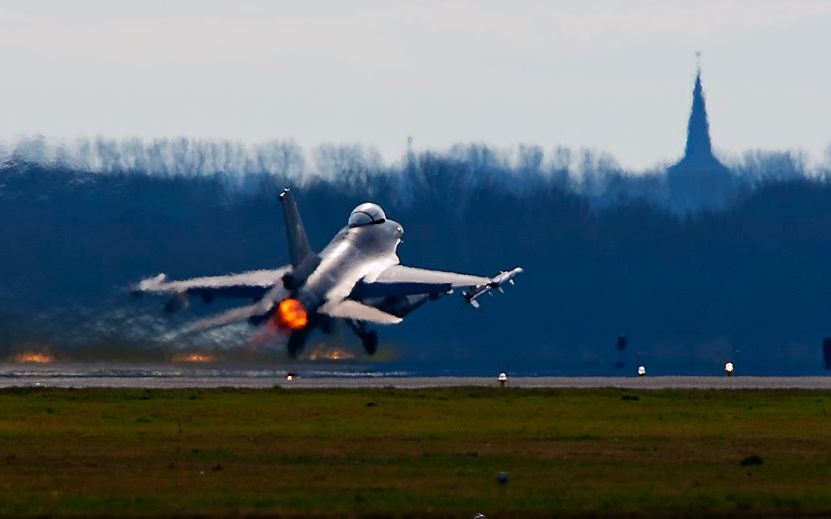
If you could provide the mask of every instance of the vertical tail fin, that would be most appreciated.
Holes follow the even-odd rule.
[[[297,206],[292,196],[290,189],[285,188],[279,196],[281,204],[286,230],[291,263],[296,267],[308,257],[313,255]]]

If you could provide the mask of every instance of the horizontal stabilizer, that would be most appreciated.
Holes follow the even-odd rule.
[[[334,317],[375,323],[380,324],[396,324],[401,322],[402,318],[396,316],[382,311],[376,308],[351,300],[345,300],[337,302],[324,304],[319,310],[320,313]]]

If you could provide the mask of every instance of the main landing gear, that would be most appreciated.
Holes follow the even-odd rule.
[[[378,344],[378,335],[376,331],[368,329],[366,322],[362,321],[346,320],[350,327],[361,340],[364,348],[368,355],[374,355],[377,350]]]

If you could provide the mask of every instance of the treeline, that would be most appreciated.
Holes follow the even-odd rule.
[[[554,186],[582,195],[594,206],[603,207],[620,203],[642,200],[680,214],[690,212],[688,204],[679,203],[685,193],[671,193],[666,180],[667,164],[660,164],[647,171],[631,172],[621,167],[610,154],[589,150],[573,150],[560,146],[549,149],[533,145],[520,145],[508,148],[496,148],[479,143],[459,144],[442,151],[407,149],[399,160],[387,164],[374,148],[358,144],[344,145],[325,144],[306,150],[290,140],[248,144],[238,142],[190,139],[80,139],[68,142],[51,141],[43,137],[21,138],[13,144],[0,145],[0,164],[6,172],[32,167],[58,171],[85,172],[101,175],[146,175],[155,177],[220,178],[225,188],[244,192],[258,189],[264,176],[279,183],[305,187],[319,183],[336,184],[340,187],[366,193],[381,190],[404,201],[410,198],[414,189],[444,190],[473,185],[496,187],[518,194],[534,191],[541,185]],[[823,162],[811,167],[805,155],[794,151],[775,152],[752,150],[738,156],[723,157],[730,171],[721,182],[729,186],[732,202],[766,183],[802,179],[826,181],[831,175],[831,149]]]
[[[183,343],[171,334],[191,315],[217,310],[197,303],[190,313],[169,319],[160,312],[161,300],[129,298],[127,287],[141,278],[163,271],[176,278],[272,267],[287,262],[277,194],[284,185],[294,185],[314,248],[322,247],[358,203],[373,199],[405,227],[405,240],[398,253],[405,264],[486,274],[521,264],[527,270],[508,294],[486,301],[480,313],[463,307],[456,297],[427,306],[402,325],[381,330],[382,344],[399,352],[403,363],[426,363],[437,369],[489,373],[495,369],[573,373],[606,373],[621,359],[631,368],[640,357],[655,372],[717,372],[728,357],[742,369],[757,373],[810,372],[821,369],[820,339],[831,334],[831,278],[826,274],[831,262],[831,186],[820,171],[808,172],[797,156],[749,154],[732,172],[744,176],[734,203],[722,210],[678,215],[661,203],[661,172],[636,176],[615,169],[614,162],[590,154],[578,160],[565,149],[551,155],[529,146],[510,159],[486,146],[461,146],[445,153],[411,153],[395,168],[367,169],[358,161],[330,176],[293,176],[284,172],[189,174],[150,174],[137,170],[95,172],[9,159],[0,176],[0,358],[27,344],[45,344],[69,350],[110,345],[157,348],[178,347]],[[243,342],[249,333],[244,326],[193,339],[227,348]],[[629,351],[619,354],[614,347],[618,334],[629,336]],[[573,166],[583,160],[590,163],[582,170]]]

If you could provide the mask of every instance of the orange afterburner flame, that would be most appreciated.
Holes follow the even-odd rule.
[[[306,309],[298,299],[288,298],[283,300],[279,303],[276,315],[278,322],[278,326],[292,330],[298,330],[304,328],[308,323],[308,315]]]

